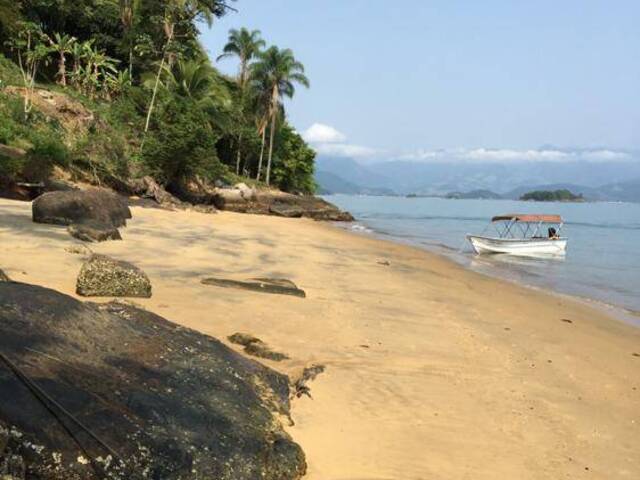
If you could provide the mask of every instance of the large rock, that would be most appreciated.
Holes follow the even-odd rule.
[[[282,429],[278,416],[289,412],[289,387],[287,378],[233,351],[215,339],[176,325],[157,315],[128,305],[112,304],[97,306],[42,287],[16,283],[0,283],[0,352],[43,392],[80,422],[75,423],[53,404],[58,421],[15,374],[0,361],[0,434],[4,423],[9,430],[7,453],[25,459],[27,478],[46,480],[142,479],[297,480],[305,473],[304,453]],[[64,422],[86,451],[80,449],[59,422]]]
[[[82,223],[69,225],[67,229],[70,235],[73,237],[86,242],[101,242],[109,240],[123,240],[118,229],[110,225],[99,222],[90,221]]]
[[[307,195],[294,195],[276,191],[259,191],[251,190],[251,194],[239,187],[231,189],[219,189],[217,194],[216,205],[219,209],[244,213],[272,215],[294,218],[306,217],[317,220],[334,221],[353,221],[353,217],[347,212],[342,211],[332,204],[318,197]]]
[[[98,188],[94,188],[86,190],[58,191],[45,193],[33,201],[32,206],[33,222],[48,223],[61,225],[80,224],[86,222],[99,222],[117,228],[126,224],[126,220],[131,218],[131,212],[125,198],[118,195],[109,190]]]
[[[94,254],[83,264],[77,279],[76,293],[83,296],[114,297],[140,297],[147,298],[151,297],[152,291],[150,280],[142,270],[130,263],[114,259],[107,256]]]

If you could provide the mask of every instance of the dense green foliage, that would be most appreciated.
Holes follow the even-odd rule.
[[[26,151],[26,155],[15,158],[0,155],[0,179],[11,180],[20,179],[30,182],[37,182],[46,179],[54,165],[66,166],[69,155],[68,149],[60,140],[61,135],[59,125],[41,115],[36,116],[28,122],[23,118],[22,103],[18,98],[0,93],[0,143],[12,147]]]
[[[165,185],[184,183],[195,176],[204,181],[236,181],[241,176],[265,181],[288,191],[311,193],[316,189],[313,180],[314,154],[287,122],[282,98],[293,96],[295,83],[308,86],[303,67],[288,49],[267,48],[258,30],[232,30],[218,60],[236,56],[240,64],[236,78],[225,77],[213,66],[198,41],[199,29],[228,12],[235,4],[233,0],[0,0],[0,85],[0,90],[11,84],[20,87],[0,96],[2,122],[0,143],[27,145],[30,158],[47,158],[48,165],[60,164],[98,183],[118,181],[149,174]],[[53,126],[42,119],[34,98],[39,87],[62,93],[94,113],[91,121],[82,130],[65,124]],[[2,158],[0,176],[25,179],[28,175],[26,164]],[[51,145],[37,139],[58,138]]]
[[[314,168],[315,152],[304,141],[299,134],[292,129],[289,125],[285,125],[280,132],[278,148],[274,163],[273,179],[283,190],[298,193],[305,193],[314,192],[317,187],[314,180]],[[282,159],[278,156],[284,153]]]
[[[560,189],[562,190],[548,191],[534,191],[526,193],[520,197],[520,200],[527,201],[584,201],[582,194],[576,195],[566,189]]]

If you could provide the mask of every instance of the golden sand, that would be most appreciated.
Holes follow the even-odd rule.
[[[292,376],[311,363],[325,364],[327,370],[310,384],[312,397],[293,401],[294,426],[287,429],[306,451],[310,480],[517,479],[640,479],[640,356],[640,331],[580,302],[481,276],[429,252],[352,234],[325,224],[310,221],[225,213],[214,215],[135,208],[129,226],[121,230],[124,241],[89,245],[94,251],[135,263],[151,277],[154,297],[136,302],[171,320],[222,339],[235,332],[249,332],[292,358],[283,362],[264,362]],[[69,236],[64,227],[33,224],[30,219],[30,204],[0,199],[0,266],[12,279],[46,286],[73,295],[83,256],[67,251],[80,243]],[[289,278],[308,293],[306,299],[205,286],[199,280],[208,276],[242,279],[268,276]]]

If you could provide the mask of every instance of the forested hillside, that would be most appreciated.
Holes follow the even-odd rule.
[[[0,179],[4,182],[38,182],[47,177],[56,166],[75,178],[97,184],[116,186],[149,174],[176,195],[196,184],[263,182],[292,193],[314,193],[313,175],[315,154],[286,120],[283,100],[294,96],[296,88],[310,86],[302,65],[289,49],[268,45],[259,31],[232,30],[218,57],[211,60],[198,40],[200,28],[216,28],[215,20],[239,7],[241,2],[215,0],[0,0]],[[233,56],[240,66],[236,77],[223,76],[215,67],[215,61],[226,61]]]

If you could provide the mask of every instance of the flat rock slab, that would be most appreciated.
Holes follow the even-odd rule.
[[[307,297],[305,291],[300,289],[292,282],[286,279],[272,278],[257,278],[246,281],[241,281],[228,279],[214,278],[205,278],[200,283],[227,288],[233,288],[266,293],[288,295],[304,298]]]
[[[244,346],[244,351],[248,354],[261,358],[277,361],[281,361],[289,358],[286,354],[274,351],[264,342],[258,338],[248,334],[238,332],[228,337],[228,340],[233,343]]]
[[[87,222],[99,222],[116,228],[126,225],[126,220],[132,217],[128,204],[126,199],[109,190],[98,188],[93,188],[86,190],[58,191],[45,193],[34,200],[32,204],[32,214],[34,222],[62,225],[68,225]]]
[[[83,223],[68,225],[67,230],[71,236],[82,241],[89,242],[101,242],[109,240],[123,240],[117,228],[111,225],[93,221],[89,221]]]
[[[305,474],[306,466],[303,452],[282,429],[278,416],[289,412],[289,378],[235,352],[217,340],[177,325],[153,313],[125,304],[100,305],[81,302],[71,297],[43,287],[17,283],[0,283],[0,352],[21,370],[23,374],[96,436],[100,443],[54,408],[61,420],[56,419],[6,365],[0,362],[0,433],[4,432],[5,453],[0,453],[0,464],[9,457],[22,458],[26,467],[26,477],[41,480],[95,480],[104,472],[104,478],[134,480],[143,479],[297,480]],[[70,437],[60,423],[65,423],[76,436],[84,451]],[[110,454],[105,445],[115,452],[117,458]]]
[[[76,282],[76,294],[84,296],[109,297],[133,297],[150,298],[152,294],[152,288],[150,280],[144,272],[133,264],[102,255],[94,254],[82,266]]]

